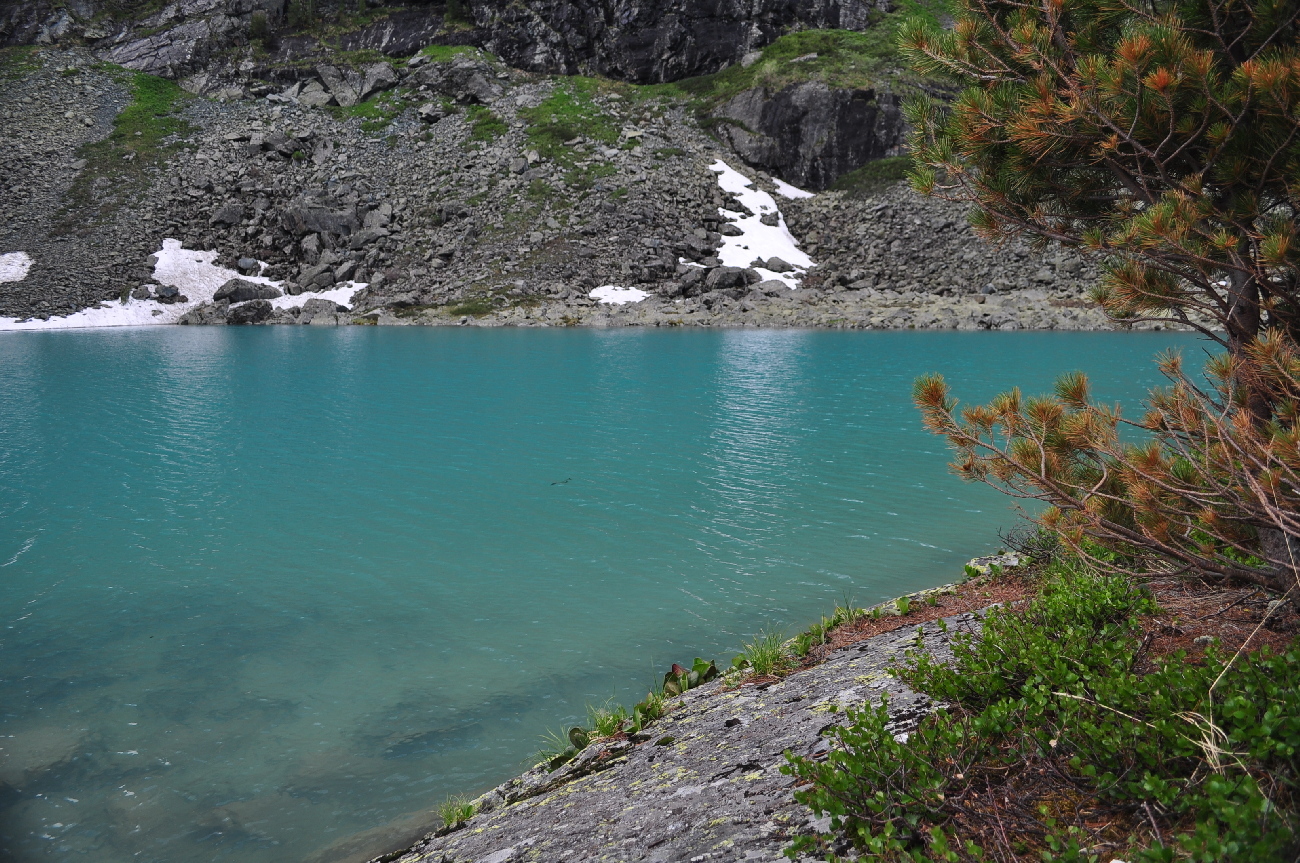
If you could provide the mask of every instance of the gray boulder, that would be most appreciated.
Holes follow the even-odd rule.
[[[310,233],[331,234],[337,236],[346,236],[356,231],[360,224],[355,205],[345,204],[324,193],[306,193],[294,199],[281,213],[281,224],[290,233],[300,237]]]
[[[785,273],[794,271],[794,266],[778,257],[773,256],[764,263],[764,268],[777,273]]]
[[[274,298],[281,296],[281,292],[272,286],[259,284],[236,278],[225,282],[214,294],[213,301],[227,300],[231,303],[241,303],[253,300],[262,300]]]
[[[350,107],[356,105],[360,99],[360,93],[364,86],[364,80],[360,74],[352,70],[344,69],[330,65],[324,64],[316,66],[316,70],[322,81],[333,97],[337,104],[343,107]]]
[[[744,269],[737,267],[718,266],[710,270],[705,278],[704,287],[706,291],[726,290],[745,284],[744,277]]]
[[[259,323],[269,318],[273,311],[273,307],[266,299],[257,299],[230,307],[226,317],[226,323],[233,325],[242,325]]]
[[[174,286],[168,285],[161,285],[154,288],[155,299],[160,303],[166,304],[183,303],[188,302],[188,298],[180,293],[178,289]]]
[[[236,202],[230,202],[225,204],[213,213],[209,220],[209,224],[215,226],[232,226],[240,224],[244,217],[245,210],[243,204]]]
[[[300,105],[308,107],[323,107],[333,103],[334,97],[319,81],[311,81],[303,87],[297,98]]]
[[[397,73],[389,63],[379,62],[366,67],[358,100],[363,101],[380,92],[390,89],[398,84],[400,79]]]
[[[224,325],[228,322],[226,318],[229,308],[229,302],[224,300],[216,303],[206,303],[185,313],[179,320],[180,325]]]

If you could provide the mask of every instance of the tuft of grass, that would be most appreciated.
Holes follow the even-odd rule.
[[[466,113],[470,126],[470,140],[479,141],[485,141],[492,140],[505,134],[508,130],[507,124],[487,107],[479,105],[469,106]]]
[[[539,203],[551,200],[555,195],[555,190],[549,183],[539,178],[533,180],[530,184],[525,194],[527,198],[531,201]]]
[[[623,731],[626,722],[629,718],[628,711],[621,705],[612,705],[608,700],[603,706],[587,706],[588,726],[592,735],[596,737],[611,737]]]
[[[462,796],[454,796],[448,798],[439,805],[438,810],[439,815],[442,819],[445,828],[453,828],[473,817],[476,811],[476,805]]]
[[[754,675],[763,676],[779,673],[789,667],[791,654],[786,647],[783,633],[775,630],[769,630],[754,637],[753,640],[743,645],[741,653],[737,658],[742,664],[750,669]]]

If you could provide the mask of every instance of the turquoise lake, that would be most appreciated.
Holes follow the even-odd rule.
[[[1013,500],[950,475],[944,443],[923,431],[909,394],[915,375],[940,370],[963,400],[984,399],[1013,385],[1038,393],[1066,370],[1090,372],[1097,393],[1137,413],[1139,396],[1160,381],[1151,357],[1173,345],[1197,362],[1203,343],[1188,335],[1152,334],[747,331],[161,328],[0,336],[0,747],[0,858],[259,863],[363,859],[435,823],[428,811],[449,794],[480,792],[527,766],[543,731],[580,720],[586,704],[637,700],[670,663],[703,656],[729,661],[743,639],[769,626],[793,633],[847,597],[862,605],[959,578],[966,559],[997,549],[997,530],[1014,524]]]

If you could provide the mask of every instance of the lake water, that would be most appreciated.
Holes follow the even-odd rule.
[[[356,859],[432,824],[426,812],[449,793],[482,791],[526,766],[543,730],[572,724],[590,703],[637,700],[670,663],[703,656],[729,660],[742,639],[767,626],[797,630],[847,596],[861,605],[959,578],[964,560],[997,548],[996,530],[1014,523],[1011,500],[948,474],[944,444],[923,431],[909,394],[915,375],[941,370],[964,399],[984,399],[1015,383],[1038,392],[1065,370],[1088,370],[1100,395],[1131,404],[1158,379],[1150,358],[1172,344],[1200,353],[1192,337],[1167,334],[542,331],[355,328],[158,328],[138,330],[6,334],[0,338],[0,741],[0,855],[7,859],[251,863]]]

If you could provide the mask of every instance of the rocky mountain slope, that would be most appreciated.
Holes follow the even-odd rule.
[[[1065,253],[1034,254],[1020,246],[994,250],[970,234],[960,208],[915,196],[902,185],[900,93],[941,85],[908,77],[889,47],[901,13],[854,6],[695,8],[692,38],[705,38],[705,19],[748,27],[740,57],[695,58],[671,38],[656,56],[678,58],[656,72],[619,47],[635,32],[653,36],[634,15],[561,4],[512,6],[552,29],[528,44],[569,46],[530,59],[511,46],[499,7],[462,6],[454,26],[445,7],[375,7],[362,13],[322,12],[320,26],[293,29],[294,8],[195,0],[128,14],[90,1],[56,8],[17,3],[0,16],[4,36],[52,44],[0,52],[0,143],[11,156],[0,165],[0,256],[21,254],[32,266],[0,272],[0,315],[20,326],[83,325],[88,322],[477,324],[482,325],[653,325],[1013,328],[1100,328],[1107,323],[1082,295],[1097,273],[1092,263]],[[612,78],[554,75],[582,68],[645,81],[721,68],[700,78],[642,85]],[[811,258],[795,267],[757,238],[762,232]],[[850,23],[862,30],[808,30],[779,36],[783,27]],[[719,185],[723,169],[739,169],[745,178],[731,191]],[[172,260],[183,248],[197,253],[183,274]],[[752,193],[767,201],[757,212],[741,201]],[[491,44],[503,57],[458,41]]]

